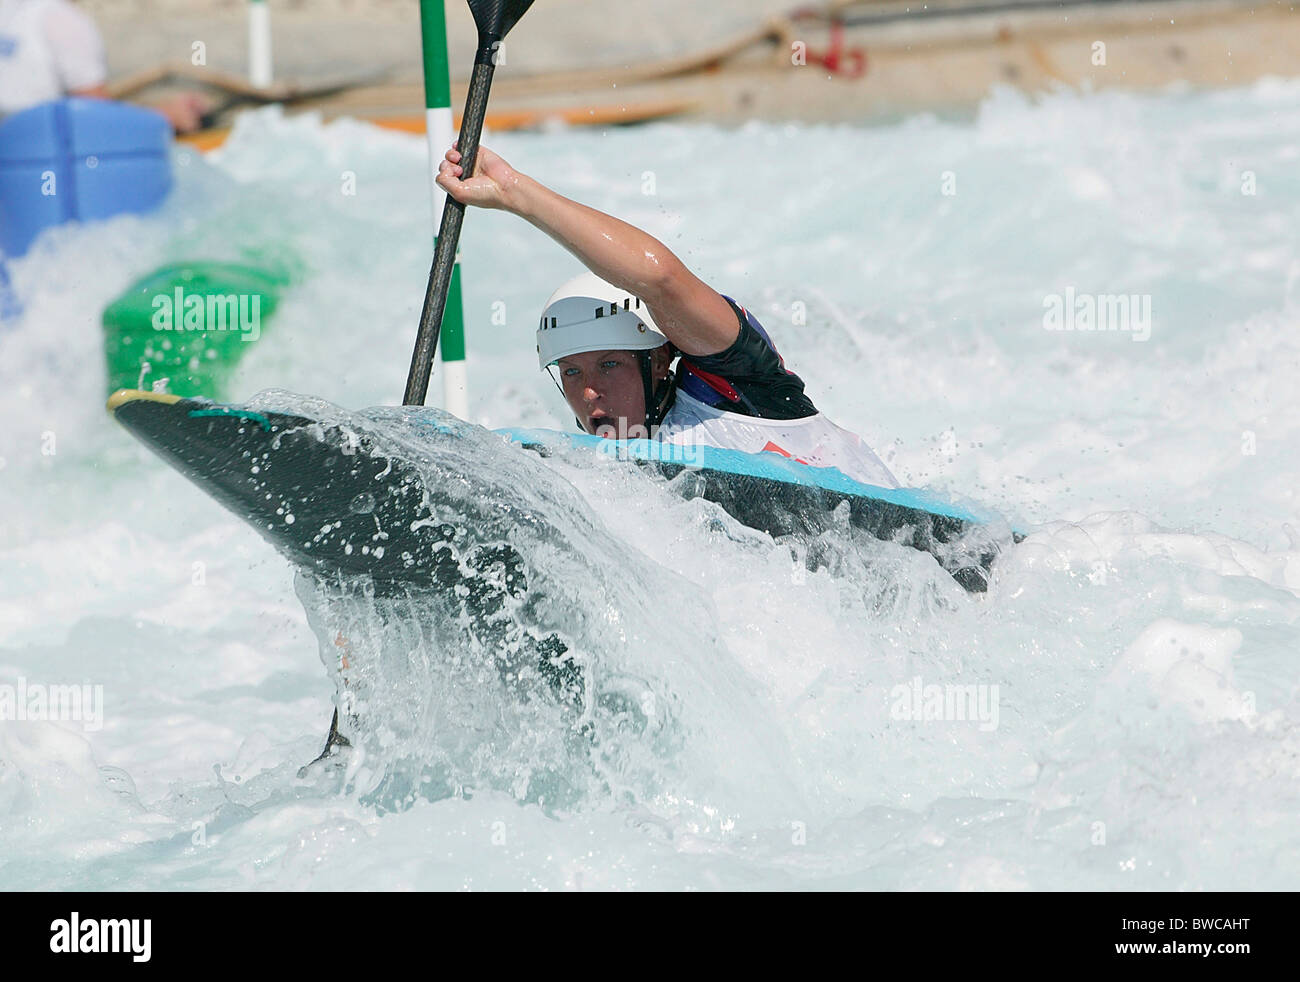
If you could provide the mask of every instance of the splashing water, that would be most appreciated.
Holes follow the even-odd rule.
[[[1297,874],[1300,567],[1296,497],[1296,284],[1300,282],[1300,84],[1271,80],[1222,93],[994,95],[969,122],[918,118],[876,129],[753,124],[734,131],[692,126],[493,136],[486,143],[557,190],[650,229],[712,284],[757,312],[821,409],[871,442],[905,483],[973,497],[1034,534],[999,560],[987,596],[967,596],[924,554],[832,530],[814,543],[775,543],[702,503],[605,461],[538,460],[473,426],[441,445],[417,414],[387,408],[346,418],[415,458],[459,534],[457,561],[492,586],[502,617],[467,624],[446,595],[399,596],[298,576],[254,534],[140,448],[103,416],[97,315],[129,280],[184,254],[291,264],[299,282],[239,369],[236,392],[283,386],[352,408],[396,401],[408,361],[430,251],[423,142],[357,124],[249,113],[221,152],[180,165],[177,194],[159,215],[54,230],[8,269],[24,314],[1,330],[0,685],[102,685],[103,723],[0,721],[0,879],[16,888],[642,888],[725,887],[1139,889],[1290,888]],[[530,359],[533,316],[573,261],[514,217],[474,212],[463,239],[474,424],[566,427],[562,403]],[[1066,292],[1149,296],[1151,333],[1044,331],[1044,300]],[[318,752],[337,682],[344,682],[356,751],[343,772],[297,769]],[[568,699],[540,670],[548,637],[562,640],[583,695]],[[528,591],[513,595],[504,544],[521,557]],[[792,182],[789,152],[819,165]],[[340,193],[341,172],[355,174],[356,195]]]
[[[388,585],[300,573],[297,586],[327,665],[341,688],[346,732],[356,749],[349,777],[357,791],[386,807],[409,803],[416,794],[433,799],[490,787],[525,801],[571,808],[599,796],[639,804],[699,781],[699,796],[757,806],[753,789],[784,790],[780,740],[770,730],[757,690],[717,639],[715,617],[694,587],[621,542],[591,516],[584,497],[534,455],[436,411],[372,410],[361,417],[280,393],[264,393],[252,406],[295,410],[365,436],[367,445],[414,464],[426,491],[427,523],[443,531],[443,555],[427,585]],[[740,733],[764,752],[748,756],[734,745]]]

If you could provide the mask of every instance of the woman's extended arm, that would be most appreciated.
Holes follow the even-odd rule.
[[[735,341],[739,331],[738,317],[723,297],[693,274],[662,242],[628,223],[566,198],[514,169],[495,153],[480,145],[473,178],[461,180],[460,153],[453,147],[440,165],[437,183],[458,202],[482,207],[502,209],[520,216],[556,240],[598,276],[637,295],[648,305],[659,329],[680,350],[687,355],[706,355],[723,351]]]

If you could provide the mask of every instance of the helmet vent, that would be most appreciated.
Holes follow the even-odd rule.
[[[537,335],[539,365],[544,368],[558,359],[575,353],[610,350],[646,351],[669,342],[658,330],[648,303],[630,289],[614,285],[588,271],[561,285],[551,296],[541,314]]]

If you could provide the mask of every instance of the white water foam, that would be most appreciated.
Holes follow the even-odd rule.
[[[237,373],[237,397],[278,385],[355,408],[399,401],[427,269],[430,231],[422,141],[355,125],[250,113],[221,152],[178,166],[178,193],[160,214],[52,231],[10,269],[26,314],[1,331],[0,680],[104,685],[105,726],[0,721],[0,878],[10,888],[626,888],[747,887],[1208,889],[1292,887],[1299,871],[1296,627],[1300,620],[1296,454],[1300,224],[1300,84],[1272,80],[1225,93],[994,95],[968,124],[921,117],[886,127],[748,125],[737,131],[671,124],[624,130],[489,136],[486,144],[561,192],[649,228],[712,284],[757,312],[821,409],[867,438],[905,482],[972,496],[1033,533],[1000,561],[986,597],[964,595],[920,553],[843,540],[823,543],[835,564],[810,573],[783,547],[616,469],[555,465],[566,498],[532,502],[560,524],[568,500],[591,508],[565,528],[593,544],[587,567],[573,553],[552,572],[579,603],[617,611],[640,642],[601,653],[675,705],[682,736],[675,752],[640,757],[620,792],[597,780],[555,809],[481,767],[474,792],[389,807],[297,769],[319,751],[334,691],[289,567],[264,542],[137,445],[103,415],[98,312],[131,279],[176,258],[263,258],[296,271],[297,283]],[[572,421],[531,355],[535,312],[575,263],[553,243],[508,214],[471,212],[462,242],[474,423],[565,428]],[[1151,337],[1044,330],[1044,299],[1072,287],[1080,293],[1150,295]],[[976,692],[998,719],[937,719],[910,713],[917,693]],[[505,728],[521,761],[555,759],[537,717]],[[486,706],[468,686],[446,705]],[[537,488],[509,487],[520,504]]]

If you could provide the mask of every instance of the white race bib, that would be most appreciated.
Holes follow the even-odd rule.
[[[860,437],[838,426],[821,414],[793,420],[759,418],[717,409],[691,397],[679,389],[674,404],[658,430],[658,438],[666,443],[705,445],[751,453],[772,452],[815,467],[835,467],[854,480],[877,487],[896,488],[901,486],[888,468]]]

